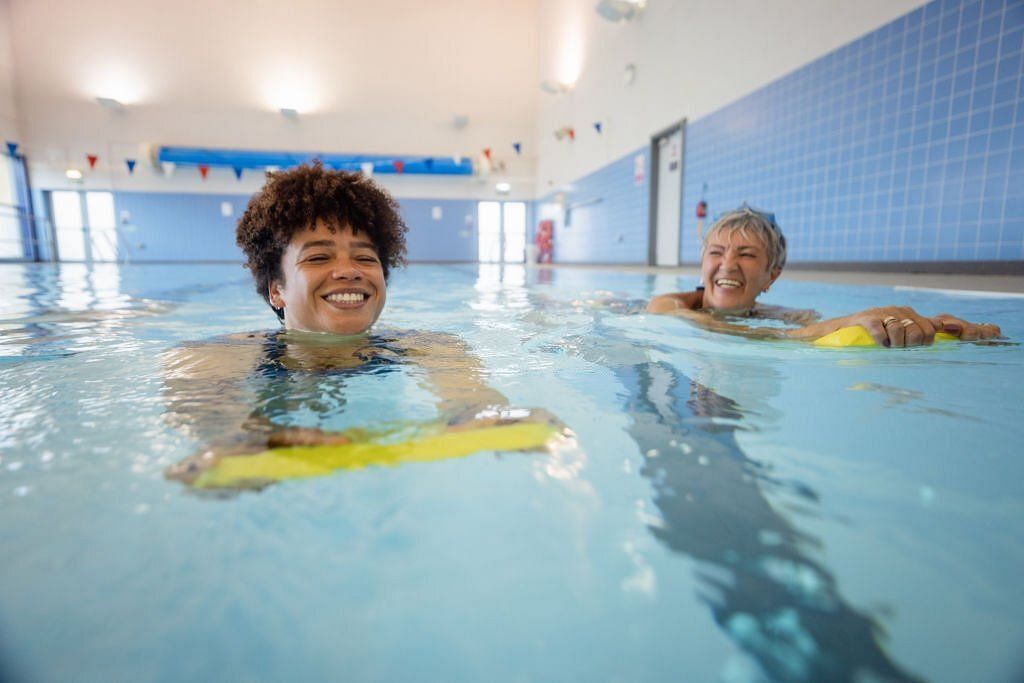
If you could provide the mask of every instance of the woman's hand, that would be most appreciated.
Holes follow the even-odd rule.
[[[1001,336],[1001,330],[997,325],[986,323],[971,323],[949,314],[944,313],[932,317],[931,320],[937,332],[942,332],[956,336],[965,341],[971,341],[981,339],[987,339]]]
[[[941,327],[937,329],[935,321],[918,313],[910,307],[887,306],[865,310],[846,317],[846,326],[859,325],[868,331],[877,344],[887,347],[898,348],[933,344],[936,331],[942,331]]]
[[[956,336],[962,340],[969,341],[1000,336],[1000,327],[990,324],[973,324],[948,314],[927,317],[909,307],[887,306],[869,309],[847,316],[826,321],[790,332],[788,336],[807,339],[816,339],[843,327],[858,325],[866,329],[878,345],[894,348],[910,347],[932,344],[936,333],[942,332]]]

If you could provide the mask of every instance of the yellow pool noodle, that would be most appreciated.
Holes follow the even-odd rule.
[[[322,476],[339,469],[359,469],[372,465],[391,466],[408,462],[425,462],[464,457],[480,451],[538,450],[559,431],[550,424],[534,423],[519,423],[431,434],[419,438],[393,443],[379,443],[371,442],[278,448],[253,454],[224,457],[211,468],[199,475],[193,485],[198,488],[232,488],[247,482],[265,482]]]
[[[842,328],[811,342],[814,346],[835,348],[844,347],[858,347],[877,346],[875,341],[864,327],[857,325]],[[935,334],[935,341],[957,341],[958,337],[945,333],[940,332]]]

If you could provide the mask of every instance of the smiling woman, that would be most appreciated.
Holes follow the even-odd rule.
[[[768,290],[780,275],[786,263],[786,241],[773,215],[745,206],[722,215],[706,233],[702,246],[701,267],[703,286],[694,291],[664,294],[653,298],[646,307],[649,312],[683,317],[707,329],[756,338],[787,338],[808,341],[819,340],[845,328],[861,327],[877,345],[888,347],[931,345],[939,333],[965,340],[987,339],[1000,336],[1000,327],[990,324],[974,324],[948,314],[927,317],[908,307],[888,306],[869,309],[849,315],[822,321],[816,311],[757,304],[757,298]],[[750,326],[749,319],[775,320],[800,326],[790,329]],[[743,324],[734,318],[744,318]]]
[[[406,227],[391,196],[363,175],[326,169],[319,163],[269,175],[266,185],[251,201],[235,232],[259,291],[283,324],[284,331],[244,333],[179,346],[164,356],[167,420],[195,436],[204,445],[197,454],[167,469],[166,475],[201,489],[259,488],[282,479],[323,475],[338,469],[465,456],[485,450],[538,450],[567,436],[557,419],[542,410],[513,409],[501,393],[487,385],[480,363],[458,337],[443,333],[373,328],[385,307],[389,269],[404,262]],[[343,405],[349,401],[347,386],[372,382],[392,387],[397,380],[409,380],[403,388],[385,392],[398,402],[424,388],[435,398],[436,414],[418,421],[394,420],[398,407],[375,414],[344,431],[329,422],[284,425],[276,414],[281,405],[319,407],[311,413],[322,413],[323,395],[310,396],[302,387],[334,381],[332,400]]]
[[[404,263],[406,226],[392,197],[361,174],[325,170],[319,162],[284,172],[270,173],[265,187],[252,198],[236,230],[237,242],[246,255],[258,292],[271,306],[287,329],[340,334],[362,334],[378,319],[386,299],[386,284],[391,268]]]
[[[377,320],[386,302],[386,284],[380,259],[375,245],[365,237],[358,236],[350,226],[339,227],[318,217],[311,231],[297,233],[291,240],[282,257],[281,276],[269,283],[268,299],[273,309],[283,311],[285,325],[288,329],[349,335],[364,333]]]

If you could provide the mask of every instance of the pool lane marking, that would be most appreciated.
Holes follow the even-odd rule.
[[[992,298],[1024,298],[1024,293],[974,290],[945,289],[914,286],[893,286],[894,291],[914,291],[944,294],[954,296]]]

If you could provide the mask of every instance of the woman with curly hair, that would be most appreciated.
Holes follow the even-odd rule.
[[[237,242],[245,254],[259,294],[268,302],[287,329],[348,335],[366,332],[378,318],[386,302],[386,284],[391,268],[404,264],[406,227],[391,196],[361,174],[326,170],[317,162],[288,171],[268,174],[267,184],[251,200],[236,230]]]
[[[404,263],[406,228],[393,198],[364,175],[326,169],[318,163],[267,175],[265,187],[252,198],[235,232],[259,293],[280,319],[284,330],[237,334],[179,347],[165,357],[167,414],[169,422],[205,445],[199,452],[168,468],[166,475],[202,489],[259,488],[278,479],[327,473],[335,469],[467,455],[478,450],[536,450],[563,432],[557,420],[542,410],[511,409],[505,396],[485,383],[483,366],[458,337],[437,332],[379,329],[370,332],[385,307],[390,270]],[[412,423],[402,402],[426,388],[436,408],[437,418]],[[368,381],[376,387],[372,397],[354,387],[366,387]],[[513,427],[515,431],[487,431],[493,427]],[[364,405],[391,405],[367,411]],[[326,454],[316,450],[338,447]]]

